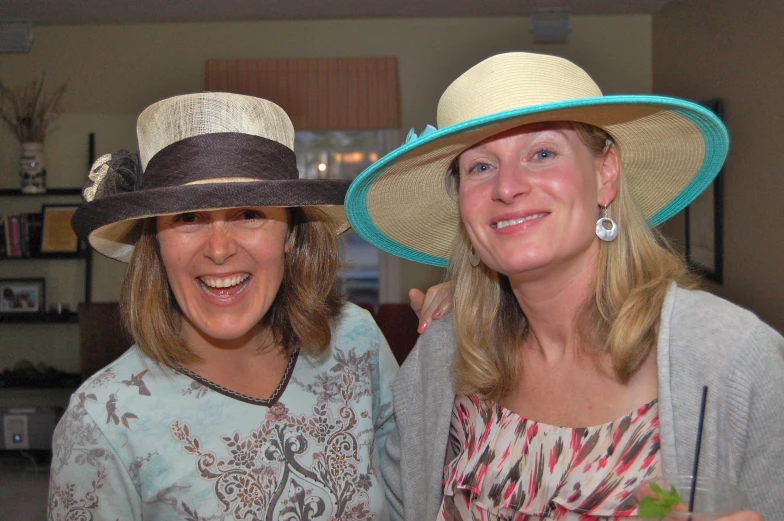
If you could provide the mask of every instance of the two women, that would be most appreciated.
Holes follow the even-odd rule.
[[[584,70],[561,58],[524,53],[494,55],[464,73],[444,92],[438,107],[439,130],[429,128],[361,173],[346,195],[347,214],[356,231],[379,247],[410,260],[448,267],[455,286],[453,318],[431,324],[402,368],[393,388],[397,428],[387,440],[381,463],[395,519],[604,519],[637,515],[634,492],[642,479],[668,474],[691,474],[703,387],[709,386],[699,474],[736,482],[748,495],[747,507],[775,520],[784,508],[784,475],[778,463],[784,455],[784,339],[752,314],[696,288],[691,274],[653,228],[684,208],[713,180],[724,160],[729,145],[725,128],[713,114],[691,102],[656,96],[604,96]],[[746,511],[727,518],[737,521],[760,518]]]
[[[49,506],[51,519],[129,520],[134,519],[387,519],[387,512],[378,469],[378,450],[393,427],[390,385],[398,367],[383,337],[368,313],[343,301],[336,284],[338,262],[337,235],[346,228],[342,205],[348,181],[299,179],[293,150],[294,130],[285,112],[269,101],[235,94],[203,93],[170,98],[149,106],[138,118],[139,159],[126,152],[104,156],[94,166],[84,192],[85,202],[72,219],[76,232],[102,254],[129,263],[121,293],[121,311],[137,345],[86,382],[75,394],[54,435]]]

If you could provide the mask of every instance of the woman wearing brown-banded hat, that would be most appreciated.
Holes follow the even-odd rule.
[[[104,156],[95,163],[84,191],[85,202],[74,215],[73,228],[100,253],[128,264],[121,292],[121,313],[136,343],[126,354],[85,382],[75,394],[54,435],[49,507],[51,519],[387,519],[387,510],[377,467],[379,448],[393,427],[390,385],[398,366],[369,313],[344,301],[335,280],[338,263],[337,235],[347,227],[342,205],[348,181],[298,179],[293,146],[294,130],[285,112],[270,101],[235,94],[203,93],[170,98],[149,106],[138,118],[139,156],[125,152]]]
[[[394,385],[396,429],[387,440],[381,462],[394,519],[604,520],[638,516],[637,490],[641,480],[668,474],[692,474],[703,386],[709,387],[698,474],[738,484],[748,497],[745,507],[777,520],[784,509],[784,474],[779,463],[784,456],[784,338],[751,313],[696,288],[696,280],[653,228],[683,209],[715,178],[727,154],[729,137],[722,123],[708,110],[691,102],[659,96],[604,96],[585,71],[561,57],[511,52],[488,58],[461,75],[442,95],[438,108],[438,129],[429,127],[367,169],[354,181],[346,197],[347,215],[355,230],[369,242],[409,260],[447,267],[455,285],[452,318],[433,323],[405,362]],[[760,519],[753,511],[737,512],[737,504],[717,516],[736,521]]]

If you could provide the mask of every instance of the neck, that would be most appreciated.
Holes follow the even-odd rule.
[[[517,300],[525,315],[529,326],[529,340],[525,344],[539,350],[547,359],[558,360],[571,355],[578,355],[583,352],[585,347],[578,329],[577,318],[584,305],[593,294],[598,265],[598,251],[583,257],[577,262],[548,267],[546,274],[541,273],[520,277],[510,278],[510,283]]]
[[[194,330],[183,332],[189,347],[201,360],[187,364],[187,368],[198,375],[218,385],[241,394],[266,401],[273,395],[281,382],[291,354],[284,351],[274,340],[271,330],[267,327],[259,325],[242,337],[233,339],[220,339],[208,338]]]
[[[210,337],[191,327],[185,320],[182,329],[182,334],[190,350],[202,360],[188,365],[190,369],[195,370],[200,367],[225,368],[236,370],[251,367],[251,363],[269,352],[280,352],[269,327],[260,325],[253,328],[244,335],[238,338],[224,339]]]

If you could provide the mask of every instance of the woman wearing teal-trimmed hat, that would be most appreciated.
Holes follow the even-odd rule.
[[[708,386],[699,475],[730,481],[747,493],[746,507],[773,520],[784,510],[784,475],[778,463],[784,455],[784,401],[784,338],[751,313],[705,292],[654,227],[683,209],[712,182],[727,155],[728,135],[722,123],[704,107],[679,99],[646,95],[604,96],[585,71],[561,57],[511,52],[488,58],[461,75],[442,95],[438,108],[438,129],[429,127],[364,171],[350,187],[345,204],[351,225],[367,240],[386,251],[414,261],[447,267],[455,285],[452,318],[431,325],[403,366],[394,387],[397,425],[382,454],[382,467],[393,512],[400,519],[606,519],[639,515],[636,491],[642,479],[693,472],[703,386]],[[732,521],[760,519],[756,512],[725,512]]]

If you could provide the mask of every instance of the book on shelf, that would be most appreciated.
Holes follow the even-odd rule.
[[[27,218],[28,254],[28,256],[37,256],[41,254],[42,231],[43,221],[42,213],[27,213]]]
[[[2,226],[0,230],[2,237],[0,248],[0,257],[8,258],[29,257],[41,255],[42,213],[23,213],[14,215],[7,215],[2,218]]]
[[[6,239],[7,235],[6,230],[6,220],[4,216],[0,215],[0,258],[7,256],[7,252]]]

